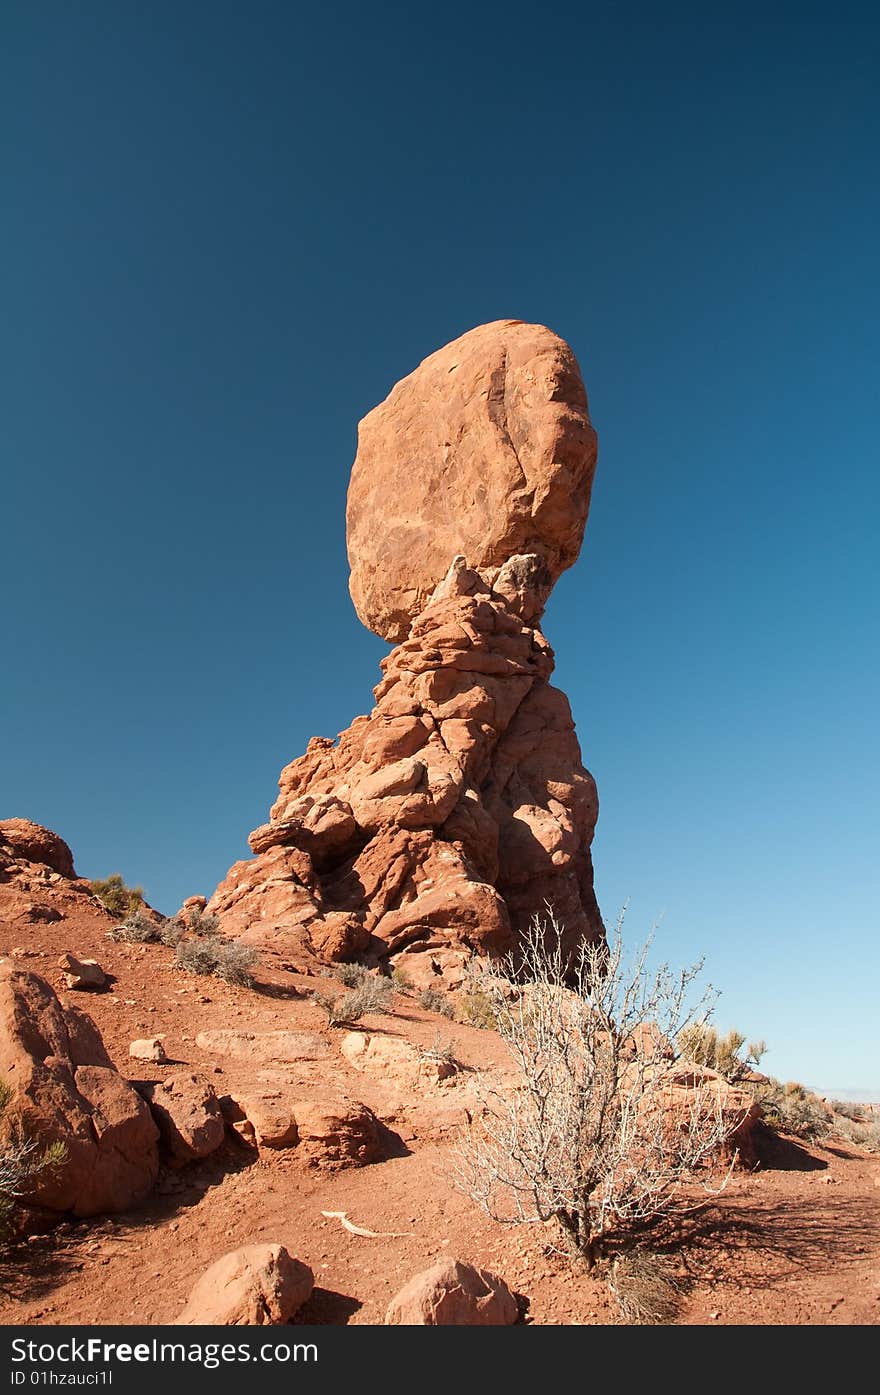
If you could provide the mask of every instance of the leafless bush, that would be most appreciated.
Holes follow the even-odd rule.
[[[0,1245],[6,1241],[16,1200],[27,1194],[29,1187],[40,1175],[63,1164],[68,1156],[66,1146],[58,1141],[42,1148],[39,1141],[25,1133],[16,1123],[3,1128],[3,1136],[0,1145]],[[0,1123],[14,1092],[6,1082],[0,1081]]]
[[[495,1088],[489,1076],[476,1083],[480,1104],[459,1144],[456,1167],[458,1183],[496,1221],[514,1224],[556,1221],[567,1250],[591,1265],[607,1251],[608,1242],[695,1203],[685,1190],[699,1180],[707,1191],[719,1191],[727,1180],[717,1156],[738,1122],[724,1113],[724,1087],[712,1081],[673,1096],[668,1081],[669,1042],[694,1021],[707,1020],[711,989],[690,1006],[701,964],[674,974],[666,965],[649,974],[646,944],[629,969],[624,963],[619,922],[611,947],[583,946],[573,964],[560,952],[561,929],[550,915],[546,921],[535,920],[522,941],[516,966],[508,963],[505,975],[485,972],[483,989],[491,1003],[498,1030],[518,1071],[519,1086]]]
[[[234,941],[227,941],[215,935],[181,940],[176,947],[176,961],[179,967],[186,971],[200,975],[212,975],[237,986],[250,987],[253,983],[252,969],[257,959],[257,953],[253,948]]]

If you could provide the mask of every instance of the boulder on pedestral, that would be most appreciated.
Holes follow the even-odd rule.
[[[352,599],[362,623],[393,643],[404,639],[455,556],[461,554],[491,584],[506,563],[516,555],[532,554],[546,592],[579,555],[588,512],[597,447],[579,367],[569,346],[546,327],[503,319],[474,329],[429,356],[361,421],[347,502],[347,539]],[[506,592],[516,590],[517,579],[508,574],[502,583]]]
[[[518,1307],[515,1297],[503,1280],[488,1272],[450,1258],[415,1276],[390,1302],[385,1319],[386,1325],[512,1325],[518,1320]]]
[[[234,1326],[277,1325],[288,1322],[310,1297],[314,1284],[314,1276],[310,1267],[294,1257],[280,1244],[258,1244],[241,1248],[222,1257],[205,1272],[192,1289],[185,1307],[176,1320],[176,1325]]]
[[[269,819],[249,836],[254,858],[233,865],[207,904],[225,935],[280,954],[301,953],[326,961],[392,961],[415,954],[440,965],[444,988],[454,987],[474,953],[493,958],[511,951],[534,918],[555,915],[566,955],[605,938],[595,894],[590,847],[598,812],[596,786],[584,767],[568,701],[550,682],[555,657],[538,624],[555,580],[579,555],[597,449],[579,369],[569,346],[543,326],[501,321],[472,331],[427,359],[362,422],[349,492],[347,521],[352,597],[363,622],[397,644],[385,659],[370,715],[357,717],[336,740],[317,736],[282,772]]]

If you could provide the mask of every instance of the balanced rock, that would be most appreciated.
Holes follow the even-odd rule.
[[[391,1300],[385,1318],[386,1325],[512,1325],[518,1320],[518,1307],[515,1297],[505,1282],[493,1274],[453,1259],[448,1259],[417,1275]]]
[[[191,1291],[187,1304],[176,1320],[176,1325],[220,1325],[227,1326],[279,1325],[287,1322],[310,1297],[315,1281],[310,1267],[294,1257],[280,1244],[259,1244],[244,1247],[222,1257],[205,1272]]]
[[[64,1162],[35,1176],[21,1196],[30,1205],[81,1216],[124,1210],[146,1197],[158,1173],[157,1129],[146,1103],[113,1066],[96,1027],[86,1015],[73,1008],[64,1009],[50,986],[40,976],[0,963],[0,1075],[14,1092],[3,1118],[3,1129],[19,1130],[43,1148],[55,1142],[65,1145]]]
[[[590,847],[598,810],[595,784],[583,765],[567,698],[549,683],[555,657],[537,624],[554,579],[577,557],[587,513],[596,446],[579,372],[571,351],[547,329],[506,321],[474,331],[427,361],[363,423],[349,499],[348,531],[353,593],[364,622],[401,641],[383,662],[374,708],[334,740],[314,736],[304,754],[283,769],[268,821],[249,837],[255,858],[235,864],[207,903],[223,934],[280,951],[299,945],[326,961],[428,955],[456,978],[472,954],[499,955],[513,948],[517,934],[550,907],[561,927],[566,951],[605,936],[594,892]]]
[[[393,643],[404,639],[455,555],[461,554],[491,584],[512,556],[534,555],[547,594],[562,572],[577,560],[588,512],[597,447],[579,367],[569,346],[547,328],[510,319],[478,327],[431,355],[360,422],[357,453],[348,493],[347,530],[351,596],[362,623]]]

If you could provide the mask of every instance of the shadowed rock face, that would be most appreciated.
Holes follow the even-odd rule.
[[[371,715],[358,717],[336,741],[313,737],[305,754],[283,769],[269,822],[250,834],[255,858],[234,865],[207,905],[224,932],[264,946],[304,943],[323,959],[406,957],[406,971],[418,981],[441,972],[453,980],[471,953],[504,954],[530,919],[552,906],[569,946],[604,938],[594,892],[590,847],[597,815],[596,788],[583,765],[567,698],[549,684],[554,654],[537,625],[555,579],[577,557],[588,507],[596,443],[577,366],[569,348],[544,328],[507,321],[479,328],[431,357],[362,423],[347,512],[352,594],[364,623],[401,640],[385,660]]]

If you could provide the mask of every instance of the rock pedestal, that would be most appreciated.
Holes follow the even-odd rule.
[[[398,643],[385,660],[370,715],[358,717],[336,741],[315,736],[305,754],[283,769],[269,821],[249,835],[254,858],[234,865],[207,904],[223,932],[266,947],[303,944],[324,960],[428,955],[435,974],[459,967],[472,954],[504,954],[533,917],[552,909],[568,948],[604,937],[594,891],[590,847],[597,815],[596,785],[583,766],[568,701],[550,682],[554,655],[538,624],[554,581],[577,558],[588,510],[596,447],[579,370],[569,347],[545,328],[507,320],[472,331],[428,359],[362,422],[347,506],[352,598],[364,623]]]

